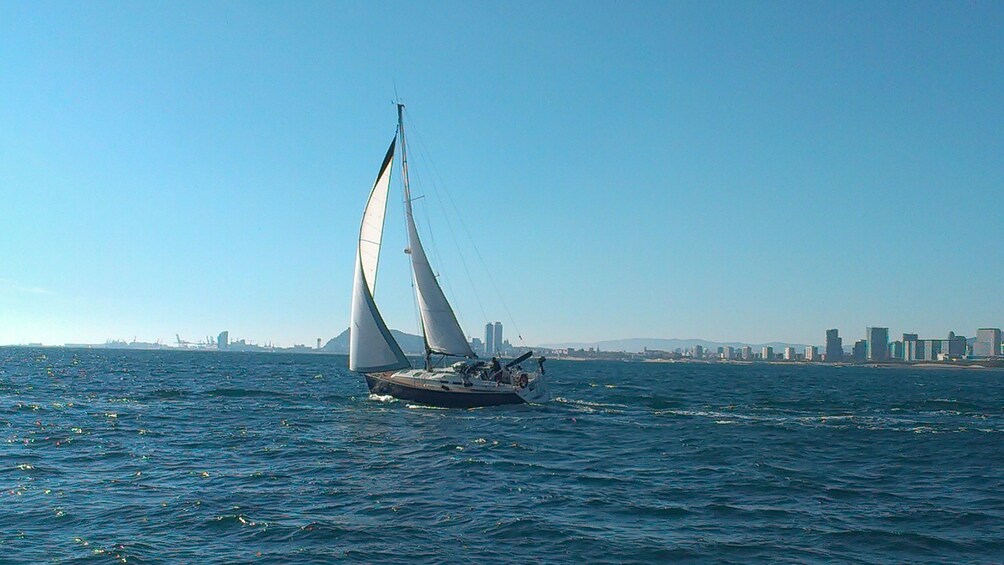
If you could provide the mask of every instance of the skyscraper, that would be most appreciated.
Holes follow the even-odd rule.
[[[807,346],[805,349],[805,357],[806,361],[818,361],[818,346]]]
[[[796,360],[795,348],[790,346],[784,348],[784,359],[790,361]]]
[[[904,360],[904,342],[900,341],[894,341],[889,343],[889,351],[888,358],[892,360]]]
[[[967,340],[965,336],[957,336],[954,331],[950,331],[947,340],[942,340],[941,349],[941,353],[947,357],[953,359],[961,358],[966,355],[967,345]]]
[[[863,361],[867,359],[867,350],[868,344],[867,340],[859,340],[854,343],[852,351],[852,357],[855,362],[859,362]]]
[[[217,350],[227,350],[229,347],[229,335],[228,331],[224,330],[218,335],[217,340]]]
[[[922,340],[918,343],[922,344],[922,354],[919,360],[930,361],[938,361],[942,352],[941,348],[943,340],[929,339],[927,340]]]
[[[504,353],[503,348],[503,327],[501,322],[495,322],[494,325],[493,340],[494,338],[493,347],[493,353],[498,354]]]
[[[830,329],[826,331],[825,360],[828,362],[840,362],[843,357],[843,353],[842,338],[839,337],[837,329]]]
[[[977,335],[973,347],[973,355],[977,357],[995,357],[999,356],[1001,351],[1002,335],[1001,329],[997,328],[982,328],[977,330]]]
[[[495,342],[494,337],[494,325],[490,322],[485,325],[485,332],[484,345],[485,349],[484,352],[487,357],[495,353],[494,346]]]
[[[903,348],[903,359],[906,361],[917,361],[922,355],[922,345],[918,351],[919,338],[917,333],[904,333],[902,338]]]
[[[769,361],[773,360],[774,355],[773,351],[773,347],[769,346],[763,346],[762,349],[762,359],[765,361]]]
[[[869,361],[884,361],[888,358],[889,339],[888,328],[874,327],[866,327],[866,359]]]

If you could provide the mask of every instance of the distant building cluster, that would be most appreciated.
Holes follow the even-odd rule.
[[[650,359],[720,361],[772,361],[845,363],[920,362],[955,361],[1004,358],[1004,347],[1001,330],[997,328],[981,328],[973,340],[951,332],[943,339],[920,339],[916,333],[904,333],[901,340],[889,341],[889,327],[866,327],[864,339],[856,340],[850,348],[850,352],[845,351],[838,329],[826,330],[822,352],[818,346],[806,346],[803,351],[798,351],[795,347],[787,346],[776,352],[772,346],[763,346],[756,350],[750,346],[739,347],[723,346],[712,351],[700,345],[674,351],[644,350],[638,357]],[[600,358],[599,350],[559,352],[571,356],[593,358]]]
[[[769,345],[754,347],[748,345],[708,347],[700,344],[668,351],[645,348],[642,352],[601,351],[600,347],[551,349],[542,347],[532,348],[535,353],[558,358],[585,360],[624,360],[645,361],[676,360],[742,362],[908,363],[931,362],[966,362],[974,360],[992,360],[994,365],[1004,363],[1004,337],[1000,328],[980,328],[973,339],[949,331],[946,338],[923,339],[916,333],[903,333],[900,339],[891,341],[888,327],[866,327],[863,339],[855,340],[847,352],[838,329],[826,329],[824,346],[806,346],[801,351],[790,345],[779,344],[779,352]],[[208,337],[196,343],[184,340],[176,334],[177,349],[242,352],[324,352],[321,338],[317,339],[314,347],[299,344],[285,348],[276,347],[270,343],[260,345],[240,339],[233,339],[225,329],[215,337]],[[470,338],[470,346],[477,355],[487,357],[515,357],[532,350],[523,346],[514,346],[504,338],[502,322],[489,322],[484,327],[484,338]],[[66,344],[67,347],[146,349],[175,349],[165,344],[134,341],[110,341],[104,344]]]
[[[672,358],[673,353],[666,352],[655,350],[647,350],[639,356],[639,354],[628,354],[623,351],[602,351],[599,346],[594,347],[582,348],[572,348],[548,349],[539,347],[532,349],[536,352],[544,353],[557,358],[620,361],[644,356],[663,358]],[[679,351],[675,353],[679,355]]]
[[[913,362],[954,361],[978,359],[991,359],[1004,357],[1004,345],[1002,345],[1002,331],[998,328],[982,328],[978,330],[975,339],[971,340],[952,331],[948,333],[947,338],[931,339],[920,339],[917,333],[903,333],[901,340],[889,341],[889,328],[881,327],[868,327],[865,331],[865,338],[854,343],[849,356],[845,352],[837,329],[826,330],[825,354],[819,359],[814,347],[806,349],[804,357],[805,361],[845,362]]]
[[[265,352],[323,353],[321,338],[317,338],[315,348],[302,344],[295,344],[291,347],[282,347],[276,346],[269,342],[261,345],[241,339],[231,339],[229,331],[224,330],[215,337],[207,336],[197,342],[189,341],[176,334],[175,346],[168,345],[159,340],[155,342],[145,342],[137,341],[109,340],[103,344],[65,343],[65,347],[96,349],[125,349],[154,350],[179,349],[189,351]]]
[[[475,337],[470,340],[470,344],[472,349],[475,353],[486,357],[501,356],[511,356],[515,350],[508,340],[504,340],[503,330],[503,326],[501,322],[490,322],[485,325],[484,337],[483,341]]]

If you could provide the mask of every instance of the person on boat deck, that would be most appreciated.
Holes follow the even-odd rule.
[[[539,368],[541,375],[545,374],[544,365],[544,361],[545,363],[546,359],[542,354],[537,360]]]
[[[491,375],[494,380],[499,381],[501,377],[501,367],[498,358],[493,356],[491,360],[490,367]]]

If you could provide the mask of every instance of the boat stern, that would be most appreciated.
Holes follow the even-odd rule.
[[[526,403],[537,404],[547,402],[550,398],[545,375],[537,373],[532,375],[528,380],[525,387],[517,388],[516,392]]]

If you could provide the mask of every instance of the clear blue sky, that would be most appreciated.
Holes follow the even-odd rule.
[[[107,339],[198,339],[229,328],[232,336],[285,345],[336,336],[348,323],[355,241],[364,200],[395,126],[394,89],[408,106],[421,227],[466,331],[479,336],[486,317],[512,325],[455,215],[447,225],[441,202],[460,211],[527,343],[653,337],[821,343],[825,328],[838,327],[848,340],[863,336],[867,324],[934,337],[1004,324],[1004,207],[1004,4],[997,2],[445,3],[179,2],[2,2],[0,20],[0,343],[102,342]],[[416,331],[398,195],[391,209],[377,299],[391,327]]]

